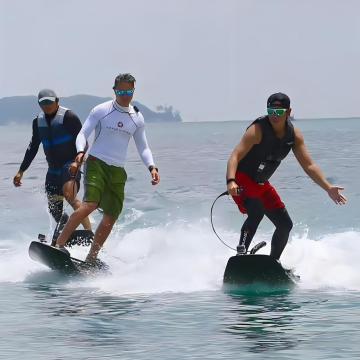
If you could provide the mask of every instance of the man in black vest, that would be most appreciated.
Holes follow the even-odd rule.
[[[277,93],[270,96],[267,102],[267,109],[268,115],[256,119],[247,129],[240,142],[233,151],[227,163],[227,188],[229,193],[233,198],[241,212],[248,215],[241,229],[240,241],[237,250],[239,255],[246,252],[264,214],[272,221],[276,228],[272,238],[270,256],[279,259],[287,243],[289,235],[293,225],[284,204],[275,189],[268,181],[276,170],[280,163],[288,154],[292,150],[298,162],[310,178],[327,192],[330,198],[337,204],[346,204],[346,199],[340,192],[343,188],[330,184],[326,179],[321,170],[313,161],[305,145],[303,136],[299,129],[294,128],[289,118],[291,113],[290,98],[282,93]]]
[[[67,220],[67,216],[62,216],[63,212],[63,196],[71,206],[76,209],[80,206],[81,202],[76,196],[80,186],[80,172],[73,178],[69,171],[69,167],[73,160],[77,154],[75,141],[82,125],[77,115],[70,110],[59,105],[59,100],[55,92],[49,89],[42,89],[38,95],[38,103],[42,111],[39,114],[33,121],[32,126],[32,138],[19,169],[13,180],[14,185],[18,187],[22,185],[21,180],[25,171],[27,170],[37,153],[40,143],[42,143],[48,165],[48,169],[45,184],[45,188],[48,199],[48,206],[51,214],[57,223],[61,220],[61,227]],[[82,223],[85,229],[91,230],[91,225],[89,220],[86,216]]]

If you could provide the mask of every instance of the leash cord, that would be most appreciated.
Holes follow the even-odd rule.
[[[213,222],[213,209],[216,202],[220,197],[227,195],[229,195],[228,191],[224,191],[226,192],[221,193],[214,201],[212,204],[210,212],[210,218],[211,224],[213,231],[221,243],[230,249],[235,251],[237,250],[233,248],[224,242],[220,237],[216,231]]]

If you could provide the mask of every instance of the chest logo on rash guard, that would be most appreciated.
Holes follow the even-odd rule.
[[[136,127],[132,126],[130,122],[129,124],[126,119],[122,119],[116,118],[118,119],[114,119],[107,124],[106,123],[105,128],[113,132],[120,134],[126,133],[127,134],[132,135],[136,129]]]

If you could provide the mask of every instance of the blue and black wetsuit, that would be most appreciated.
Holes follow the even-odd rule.
[[[37,153],[40,143],[42,143],[46,158],[49,167],[47,173],[45,183],[45,187],[48,198],[48,202],[49,210],[57,223],[59,221],[63,210],[63,201],[54,195],[63,196],[63,185],[70,180],[69,165],[75,159],[77,152],[75,142],[82,125],[76,114],[60,105],[56,113],[48,115],[42,112],[33,120],[32,129],[32,139],[27,149],[22,163],[19,169],[23,172],[27,170]],[[80,172],[75,179],[79,188],[80,184]]]

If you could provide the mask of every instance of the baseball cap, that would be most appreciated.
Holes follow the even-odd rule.
[[[291,108],[290,107],[290,99],[286,94],[282,93],[277,93],[273,94],[268,98],[267,103],[267,108],[275,106],[278,107],[279,105],[287,109]]]
[[[40,91],[38,95],[38,103],[43,105],[52,103],[58,100],[56,93],[53,90],[49,89],[44,89]]]

